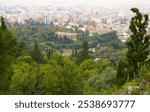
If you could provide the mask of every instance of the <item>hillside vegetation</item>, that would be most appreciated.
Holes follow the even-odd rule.
[[[109,32],[105,34],[101,35],[97,33],[92,35],[87,31],[83,32],[78,30],[68,30],[62,27],[55,27],[51,28],[45,27],[37,27],[26,24],[22,25],[14,25],[8,28],[3,17],[1,17],[0,30],[0,94],[34,95],[82,95],[113,94],[124,95],[128,94],[131,95],[150,94],[150,35],[147,34],[147,29],[149,17],[146,15],[141,14],[137,8],[130,9],[135,15],[131,20],[130,26],[131,34],[129,38],[126,43],[122,43],[118,38],[115,31]],[[66,32],[66,34],[61,36],[55,32]],[[76,37],[70,37],[68,34],[76,34]]]

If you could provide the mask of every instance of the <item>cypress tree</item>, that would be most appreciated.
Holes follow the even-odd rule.
[[[89,51],[89,45],[88,41],[84,41],[82,45],[82,50],[80,51],[79,58],[79,63],[80,63],[85,60],[90,58]]]
[[[36,39],[34,42],[34,48],[31,55],[32,55],[33,60],[37,62],[38,63],[44,63],[43,55],[41,49],[40,51],[39,45]]]

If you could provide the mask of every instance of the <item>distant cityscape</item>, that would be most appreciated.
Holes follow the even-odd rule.
[[[92,36],[94,32],[95,33],[103,34],[112,31],[116,31],[120,39],[124,42],[129,36],[130,31],[129,30],[129,26],[131,18],[134,15],[130,12],[130,8],[123,8],[121,7],[117,9],[118,8],[108,7],[94,7],[78,6],[74,7],[57,4],[56,5],[52,4],[54,5],[49,5],[41,7],[35,7],[15,6],[10,6],[0,5],[0,16],[3,16],[6,20],[7,24],[29,24],[33,26],[46,26],[52,28],[50,27],[59,26],[63,26],[68,29],[72,29],[77,28],[83,31],[84,31],[88,30]],[[150,8],[143,8],[143,12],[150,15]],[[150,29],[150,26],[147,27]]]

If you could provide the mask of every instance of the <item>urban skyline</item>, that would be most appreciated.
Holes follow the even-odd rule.
[[[77,2],[71,2],[71,0],[56,0],[58,1],[50,0],[36,0],[36,2],[32,0],[5,0],[0,2],[3,5],[0,5],[0,16],[4,16],[8,24],[12,23],[17,24],[29,24],[35,26],[39,25],[40,26],[46,26],[50,27],[57,26],[63,26],[64,28],[71,29],[77,28],[83,31],[87,30],[92,34],[97,32],[98,33],[103,34],[112,31],[118,31],[116,32],[118,33],[116,34],[126,36],[121,39],[124,41],[128,38],[125,37],[128,37],[129,33],[128,27],[129,27],[130,20],[133,15],[130,10],[133,7],[138,7],[142,12],[147,14],[150,15],[150,9],[148,5],[149,2],[145,2],[148,0],[88,0],[88,2],[84,2],[87,0],[74,0]],[[58,34],[66,34],[65,32],[61,32]],[[145,6],[144,3],[148,3]],[[120,2],[120,1],[124,1],[125,2]],[[150,25],[147,27],[150,28]],[[142,1],[144,2],[139,2]],[[24,6],[26,7],[21,7]]]

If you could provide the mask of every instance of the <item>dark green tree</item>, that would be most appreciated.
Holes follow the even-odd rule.
[[[53,53],[53,48],[49,48],[47,54],[47,58],[50,59],[50,58]]]
[[[31,54],[34,61],[37,61],[35,62],[42,64],[40,63],[44,63],[44,60],[42,52],[39,47],[39,45],[36,39],[34,42],[34,48]]]
[[[80,63],[85,60],[88,59],[90,59],[89,50],[89,45],[88,41],[84,41],[82,45],[82,49],[79,55],[79,63]]]
[[[76,48],[74,52],[75,57],[78,57],[78,52]]]
[[[12,35],[11,31],[8,30],[5,24],[4,19],[5,18],[1,17],[0,30],[0,94],[3,94],[3,92],[8,92],[7,87],[8,87],[11,75],[11,68],[12,68],[11,66],[15,59],[16,55],[17,41],[13,34]]]
[[[117,70],[117,77],[116,75],[117,79],[117,83],[119,87],[120,86],[122,85],[126,82],[128,75],[128,70],[127,69],[128,65],[128,61],[125,59],[121,59],[119,62]]]
[[[26,46],[26,42],[24,41],[20,41],[18,44],[17,51],[16,55],[17,57],[25,55],[29,55],[29,51]]]
[[[150,39],[150,35],[147,34],[148,19],[149,21],[148,15],[142,15],[137,8],[132,8],[131,11],[136,14],[136,16],[132,18],[130,23],[130,27],[129,27],[132,33],[130,37],[130,40],[126,43],[128,48],[127,57],[127,61],[129,62],[129,66],[133,68],[133,69],[130,70],[129,80],[133,79],[136,75],[137,76],[140,69],[146,62],[147,61],[150,50],[149,51]]]
[[[147,63],[149,53],[150,53],[149,47],[150,43],[150,35],[147,34],[148,19],[148,15],[145,15],[141,14],[137,8],[132,8],[131,11],[136,14],[134,17],[133,16],[130,23],[130,27],[129,27],[132,33],[130,36],[129,40],[126,42],[128,50],[126,56],[126,60],[122,60],[119,62],[117,74],[117,81],[119,85],[123,85],[127,80],[131,80],[136,77],[138,77],[140,69],[145,63]]]

